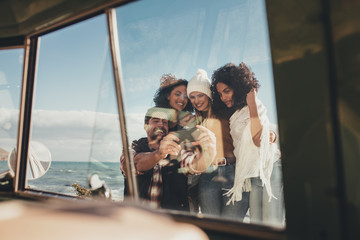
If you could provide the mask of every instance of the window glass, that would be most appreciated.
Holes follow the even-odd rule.
[[[277,132],[277,119],[265,5],[264,0],[184,1],[153,0],[131,3],[117,9],[119,40],[121,53],[128,138],[133,145],[140,197],[146,202],[156,207],[179,210],[211,217],[220,217],[240,221],[278,226],[284,226],[284,211],[282,197],[281,161],[277,150],[278,134],[270,140],[270,136]],[[230,88],[235,95],[226,100],[225,96],[230,91],[218,92],[219,84],[215,84],[212,93],[210,89],[213,72],[228,63],[232,63],[236,65],[219,71],[218,79],[227,78],[226,71],[242,71],[243,75],[234,74],[233,78],[242,83],[244,87],[234,84]],[[229,119],[236,110],[250,111],[243,106],[249,103],[257,109],[262,128],[256,128],[253,142],[251,135],[248,115],[233,116],[233,123],[229,124]],[[253,72],[261,87],[247,99],[246,95],[251,89],[244,79],[245,74],[256,89],[257,87],[251,74],[246,70],[247,66]],[[188,143],[197,139],[192,121],[207,128],[200,130],[202,142],[198,148]],[[181,131],[177,136],[182,144],[173,144],[173,137],[168,137],[159,142],[167,133]],[[274,194],[278,200],[272,197],[270,208],[265,194]],[[249,213],[250,193],[252,197],[252,217]],[[254,157],[257,164],[249,164],[248,156]],[[245,131],[247,143],[239,144]],[[246,165],[250,175],[240,170]],[[216,137],[216,141],[211,140],[213,135],[205,129],[211,130]],[[219,155],[215,155],[214,147],[218,150]],[[235,132],[241,126],[242,131]],[[246,124],[241,125],[242,118]],[[250,150],[244,151],[248,145]],[[212,109],[210,114],[208,105]]]
[[[82,197],[97,196],[119,200],[123,199],[123,178],[120,172],[119,162],[122,146],[120,139],[120,132],[116,99],[109,46],[106,19],[104,14],[91,19],[41,37],[38,60],[37,74],[32,115],[31,143],[40,143],[48,149],[51,155],[51,166],[46,175],[38,179],[30,180],[31,176],[27,175],[27,187],[32,189],[41,190]]]
[[[3,172],[9,169],[7,159],[8,161],[8,156],[12,149],[16,147],[17,141],[18,122],[20,101],[23,60],[24,49],[11,49],[9,50],[1,50],[0,53],[0,120],[0,172]]]

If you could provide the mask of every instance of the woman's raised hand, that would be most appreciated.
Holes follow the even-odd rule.
[[[254,88],[247,94],[246,99],[246,101],[248,106],[256,106],[256,102],[257,94],[256,90]]]

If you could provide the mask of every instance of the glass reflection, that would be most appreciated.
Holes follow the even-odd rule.
[[[10,152],[17,145],[17,136],[20,101],[23,60],[23,56],[24,52],[23,49],[12,49],[10,50],[1,50],[0,53],[0,172],[3,172],[9,169],[7,160]]]
[[[269,157],[266,166],[266,179],[258,164],[254,174],[246,176],[246,181],[238,181],[239,148],[232,132],[236,128],[231,126],[230,116],[236,111],[226,111],[226,107],[233,110],[233,105],[243,104],[239,110],[249,103],[243,100],[251,92],[251,103],[260,100],[266,104],[268,122],[260,124],[249,140],[253,140],[253,150],[261,152],[262,148],[270,148],[276,153],[278,139],[273,84],[265,8],[265,2],[261,0],[255,1],[167,1],[158,0],[132,3],[117,9],[119,35],[125,91],[125,100],[128,134],[133,144],[133,151],[140,196],[147,202],[157,207],[166,208],[260,224],[283,226],[284,217],[281,191],[282,187],[280,156]],[[217,92],[217,86],[210,87],[214,82],[213,72],[228,63],[240,64],[242,61],[251,68],[262,87],[256,94],[250,89],[241,89],[241,103],[238,100],[238,96],[229,96],[229,88],[220,94],[224,96],[221,107],[225,113],[214,113],[214,96]],[[269,184],[273,168],[280,171],[277,175],[279,205],[275,211],[280,217],[268,221],[262,216],[258,218],[254,216],[254,212],[265,210],[269,197],[257,197],[256,192],[272,195]],[[158,116],[148,116],[153,107],[163,108],[175,113]],[[250,177],[261,177],[259,191],[250,191],[252,186]],[[261,200],[256,207],[252,203],[254,199]],[[263,147],[258,139],[266,139]],[[200,127],[200,136],[195,133]],[[242,149],[240,153],[249,153]],[[211,141],[216,136],[216,143]],[[232,199],[232,192],[236,193]]]
[[[102,185],[113,190],[105,195],[116,201],[123,198],[122,192],[123,178],[120,172],[119,162],[122,146],[120,139],[119,121],[115,95],[115,91],[107,33],[106,19],[104,14],[94,18],[52,33],[42,36],[39,54],[38,71],[34,96],[34,104],[32,116],[32,122],[31,141],[38,141],[45,145],[50,151],[52,156],[52,164],[47,174],[40,179],[27,181],[28,188],[87,198],[94,197],[95,193]]]

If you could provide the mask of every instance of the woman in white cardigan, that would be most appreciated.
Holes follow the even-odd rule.
[[[266,115],[266,108],[257,97],[257,91],[260,86],[253,72],[243,63],[238,66],[230,63],[216,70],[212,77],[213,111],[215,115],[230,119],[230,133],[232,137],[234,146],[234,154],[236,158],[236,165],[234,185],[226,194],[229,198],[228,204],[231,204],[242,199],[242,192],[250,192],[250,221],[253,223],[258,223],[274,225],[283,225],[283,205],[280,154],[276,144],[269,142],[270,136],[269,121]]]

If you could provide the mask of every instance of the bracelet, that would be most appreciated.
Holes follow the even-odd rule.
[[[274,137],[273,143],[276,143],[277,138],[277,134],[273,131],[273,132],[275,136],[275,139]]]

